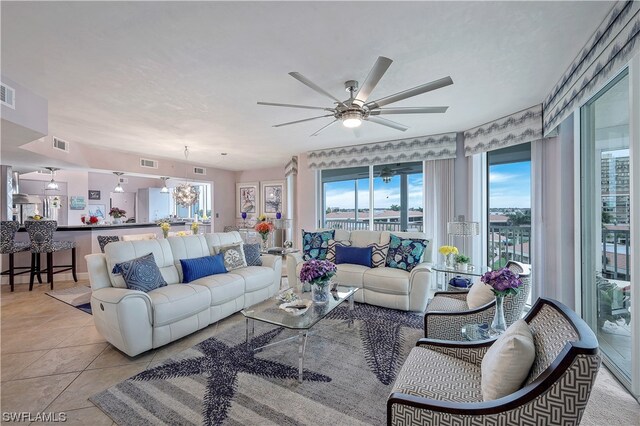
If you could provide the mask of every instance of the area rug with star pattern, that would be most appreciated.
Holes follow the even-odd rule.
[[[307,342],[304,363],[303,383],[298,382],[298,348],[295,340],[254,352],[248,349],[245,340],[245,323],[238,318],[239,313],[223,321],[230,321],[231,327],[222,327],[220,332],[189,349],[106,390],[90,399],[118,424],[243,425],[359,425],[384,424],[386,420],[386,401],[396,376],[410,350],[423,334],[423,315],[357,303],[353,312],[344,304],[335,309],[331,314],[314,326]],[[294,331],[256,322],[253,347],[269,344],[295,335]]]

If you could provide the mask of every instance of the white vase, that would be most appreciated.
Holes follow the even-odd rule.
[[[114,218],[116,217],[112,218],[112,224],[120,224],[122,223],[122,219],[120,218]]]

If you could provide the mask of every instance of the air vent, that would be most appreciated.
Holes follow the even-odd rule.
[[[53,148],[56,149],[69,153],[69,144],[68,142],[63,140],[56,137],[53,137]]]
[[[196,174],[201,175],[206,175],[206,168],[198,167],[194,167],[193,171],[195,175]]]
[[[15,109],[15,90],[12,88],[1,82],[0,83],[0,103],[10,108]]]
[[[141,167],[157,169],[158,167],[158,163],[156,160],[152,160],[148,159],[140,158],[140,165]]]

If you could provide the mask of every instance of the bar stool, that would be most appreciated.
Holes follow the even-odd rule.
[[[29,272],[31,268],[29,267],[14,267],[14,257],[15,253],[29,251],[31,245],[27,242],[15,242],[15,235],[19,227],[19,222],[15,221],[0,221],[0,254],[9,254],[9,269],[1,272],[0,275],[4,276],[9,275],[10,291],[14,292],[14,277],[17,275],[21,275]],[[16,274],[15,270],[25,270]]]
[[[53,275],[62,272],[71,271],[74,281],[78,281],[76,273],[76,243],[72,241],[53,241],[54,232],[57,228],[57,221],[49,220],[43,220],[39,221],[26,221],[25,226],[30,238],[31,259],[30,292],[33,287],[34,277],[42,272],[47,272],[47,281],[53,290]],[[71,250],[72,261],[71,265],[53,265],[53,253],[64,250]],[[47,253],[46,269],[42,270],[40,264],[40,253]],[[56,268],[63,268],[56,271],[53,270]]]
[[[117,236],[97,236],[97,240],[102,253],[106,252],[105,251],[105,246],[110,243],[112,242],[116,242],[120,241],[119,237]]]

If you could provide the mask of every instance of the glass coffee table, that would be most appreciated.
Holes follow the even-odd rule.
[[[348,301],[350,310],[354,310],[354,303],[353,296],[359,289],[355,287],[338,286],[336,291],[332,291],[328,302],[321,305],[313,303],[304,314],[298,315],[290,314],[279,308],[281,302],[271,299],[241,311],[246,323],[246,337],[247,347],[256,352],[269,347],[297,339],[298,343],[298,366],[299,372],[298,381],[302,384],[304,355],[306,347],[307,338],[310,333],[310,329],[342,303]],[[255,321],[266,323],[298,331],[298,335],[256,348],[252,348],[251,343],[253,339]],[[311,299],[311,293],[302,294],[306,299]]]

